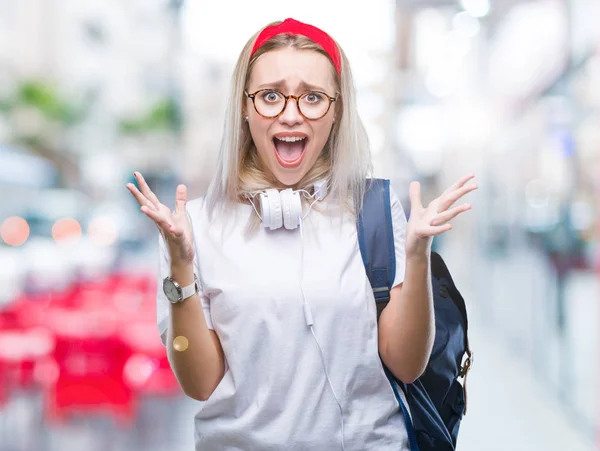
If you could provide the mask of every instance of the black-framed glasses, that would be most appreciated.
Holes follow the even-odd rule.
[[[289,99],[294,99],[297,103],[298,110],[303,117],[309,120],[318,120],[325,116],[328,112],[332,103],[336,101],[337,97],[331,97],[327,93],[319,91],[309,91],[298,96],[292,95],[286,95],[277,90],[271,89],[262,89],[251,94],[244,90],[245,95],[253,101],[254,108],[258,114],[265,118],[271,119],[279,117],[285,110]]]

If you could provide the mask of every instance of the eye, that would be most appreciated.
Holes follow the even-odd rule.
[[[279,101],[283,99],[282,98],[281,94],[276,91],[266,91],[261,96],[264,101],[268,103],[274,103]]]
[[[317,92],[311,92],[304,94],[303,99],[307,102],[311,104],[315,104],[325,100],[325,98],[324,94]]]

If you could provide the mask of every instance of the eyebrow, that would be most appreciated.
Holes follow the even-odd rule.
[[[271,87],[279,89],[286,87],[287,85],[285,80],[279,80],[277,81],[263,84],[258,87],[258,89],[271,88]],[[299,88],[314,91],[319,91],[326,92],[326,90],[319,86],[310,84],[303,81],[299,84]]]

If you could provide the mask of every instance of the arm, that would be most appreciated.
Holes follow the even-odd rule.
[[[478,185],[465,185],[474,175],[463,176],[425,208],[421,205],[420,184],[413,181],[410,186],[411,214],[405,229],[395,226],[394,235],[402,238],[406,242],[403,250],[401,244],[395,242],[396,248],[396,262],[404,261],[406,265],[403,284],[396,281],[390,293],[390,301],[380,315],[378,343],[382,361],[401,382],[412,383],[424,372],[432,351],[435,335],[435,326],[430,261],[432,238],[451,229],[450,220],[471,208],[470,203],[452,207],[455,202],[466,194],[476,189]],[[394,217],[394,202],[392,202],[392,213]],[[396,216],[404,217],[397,212]]]
[[[175,208],[173,212],[157,198],[139,172],[133,172],[141,189],[130,183],[126,185],[140,206],[140,210],[153,221],[159,230],[159,276],[156,302],[157,310],[157,320],[161,334],[161,339],[166,346],[170,365],[184,393],[192,398],[202,401],[208,399],[224,375],[224,359],[222,347],[216,333],[209,329],[210,315],[205,316],[201,297],[197,294],[176,305],[170,303],[162,291],[162,278],[169,274],[182,286],[192,284],[194,277],[194,266],[196,258],[191,218],[187,210],[187,187],[182,184],[177,186]],[[178,337],[183,337],[184,345],[180,346]],[[167,241],[170,247],[167,251]]]
[[[431,279],[429,258],[407,258],[405,278],[403,283],[394,287],[390,293],[390,301],[381,314],[379,321],[379,346],[381,358],[385,364],[398,379],[406,383],[412,383],[423,373],[430,357],[435,335],[435,324],[431,286]]]
[[[225,368],[223,351],[219,340],[214,330],[208,328],[205,318],[199,294],[195,294],[183,302],[176,304],[170,304],[170,311],[166,345],[170,365],[184,393],[191,398],[202,401],[207,400],[223,377]],[[193,282],[193,269],[191,265],[181,268],[171,267],[171,275],[182,287]],[[174,338],[180,336],[187,338],[188,346],[186,350],[177,350],[173,345]]]

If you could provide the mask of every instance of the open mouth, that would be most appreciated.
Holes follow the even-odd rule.
[[[274,137],[273,140],[276,156],[279,163],[282,167],[289,168],[293,168],[299,166],[303,160],[308,139],[304,136],[283,136],[279,137]]]

